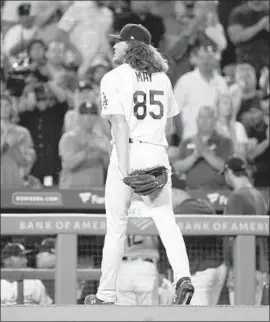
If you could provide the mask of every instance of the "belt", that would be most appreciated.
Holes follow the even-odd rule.
[[[139,258],[135,258],[123,257],[122,260],[125,261],[129,261],[130,260],[131,261],[141,259]],[[147,262],[154,263],[154,261],[150,258],[143,258],[140,260]]]
[[[129,143],[147,143],[139,140],[134,140],[130,138],[129,139]]]

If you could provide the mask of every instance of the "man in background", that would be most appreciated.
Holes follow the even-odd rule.
[[[42,269],[54,269],[55,267],[56,261],[55,242],[55,238],[49,237],[50,238],[46,238],[41,242],[38,254],[36,256],[36,264],[37,268]],[[55,301],[55,280],[45,280],[43,282],[49,295],[54,303]]]
[[[222,52],[227,47],[227,42],[223,26],[219,21],[219,17],[217,11],[218,8],[217,1],[173,1],[174,5],[174,10],[178,27],[178,34],[176,43],[170,46],[167,54],[172,63],[169,73],[173,86],[181,76],[193,69],[193,65],[191,57],[192,52],[199,42],[203,43],[206,46],[216,46],[216,51],[217,61],[220,61]]]
[[[195,189],[223,189],[226,185],[224,178],[220,174],[224,166],[224,160],[234,153],[232,140],[222,136],[216,132],[216,115],[214,109],[208,106],[202,106],[199,110],[196,122],[197,128],[197,134],[194,136],[184,140],[181,142],[179,150],[179,155],[175,157],[171,157],[171,163],[176,172],[180,174],[180,175],[185,174],[186,178],[186,188],[190,190]]]
[[[178,106],[179,106],[181,113],[174,117],[175,127],[176,133],[179,138],[186,139],[196,134],[197,127],[196,120],[198,114],[201,106],[209,106],[215,109],[216,102],[219,94],[226,92],[228,90],[225,78],[220,75],[217,70],[216,47],[200,43],[192,52],[191,57],[196,67],[193,71],[187,73],[179,78],[174,88],[174,92]]]
[[[26,268],[28,261],[26,255],[32,251],[26,250],[24,246],[18,243],[7,243],[3,248],[1,253],[1,257],[4,269],[19,269]],[[31,304],[48,305],[52,304],[52,300],[47,294],[46,289],[44,285],[40,280],[36,279],[29,279],[23,280],[24,298],[24,304]],[[17,281],[11,280],[1,279],[1,305],[16,305],[18,296],[17,287]]]
[[[258,78],[263,67],[269,67],[269,1],[257,0],[255,1],[247,1],[239,6],[235,7],[232,11],[229,17],[228,35],[233,44],[236,46],[236,57],[237,63],[247,63],[252,65],[256,70],[257,78]]]
[[[228,215],[252,215],[263,216],[267,215],[268,208],[262,193],[254,187],[249,178],[247,170],[247,166],[243,160],[237,157],[231,157],[226,160],[223,172],[228,186],[234,190],[230,195],[224,213]],[[263,287],[264,283],[269,282],[269,265],[268,258],[269,250],[268,241],[269,237],[256,237],[256,281],[255,304],[259,305],[261,302]],[[233,259],[232,253],[233,251],[233,245],[234,237],[225,239],[224,248],[225,263],[229,269],[229,275],[228,282],[230,302],[231,306],[235,304],[234,293]]]
[[[32,3],[21,3],[17,9],[17,13],[19,18],[18,23],[11,27],[6,33],[4,37],[3,44],[3,50],[6,56],[8,56],[10,61],[14,62],[15,57],[16,57],[20,54],[26,54],[27,47],[31,43],[33,39],[36,39],[38,29],[35,23],[36,14],[33,10]]]

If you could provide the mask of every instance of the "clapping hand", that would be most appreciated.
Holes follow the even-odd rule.
[[[269,31],[269,16],[264,16],[263,19],[262,17],[258,23],[261,28],[261,29],[265,29],[265,30]]]

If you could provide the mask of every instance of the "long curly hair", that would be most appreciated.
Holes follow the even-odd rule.
[[[125,53],[124,62],[130,65],[133,69],[150,74],[158,72],[167,72],[169,67],[167,62],[158,51],[157,49],[152,46],[140,41],[133,40],[128,42],[128,47]]]

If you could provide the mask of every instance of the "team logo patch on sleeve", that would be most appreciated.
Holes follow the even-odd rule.
[[[108,104],[108,100],[104,92],[102,92],[102,106],[105,110],[107,108]]]

